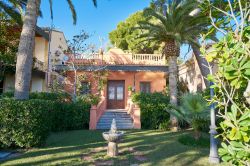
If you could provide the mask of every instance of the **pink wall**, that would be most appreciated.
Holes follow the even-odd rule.
[[[159,92],[163,91],[166,87],[166,73],[162,72],[135,72],[115,71],[109,71],[108,73],[107,80],[125,80],[125,106],[126,108],[129,97],[128,87],[130,86],[133,87],[135,83],[135,91],[138,92],[140,91],[140,83],[141,81],[146,82],[150,82],[151,84],[151,92]],[[92,130],[96,129],[96,125],[99,119],[104,112],[105,112],[107,104],[106,95],[107,97],[107,85],[105,85],[103,90],[100,95],[101,99],[100,103],[96,106],[92,106],[90,116],[90,129]],[[77,73],[78,76],[83,75],[87,76],[88,79],[91,83],[92,90],[91,88],[91,90],[93,94],[97,94],[97,85],[98,85],[91,72],[87,72],[79,71]],[[140,128],[140,109],[136,106],[134,106],[134,110],[132,112],[131,116],[133,119],[135,123],[135,128]],[[65,88],[67,91],[71,92],[73,91],[72,84],[73,86],[74,76],[74,72],[67,72],[68,84]]]

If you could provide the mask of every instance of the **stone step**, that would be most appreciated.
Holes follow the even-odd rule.
[[[104,114],[101,116],[106,117],[130,117],[130,115],[126,114]]]
[[[105,118],[101,117],[100,120],[105,121],[112,121],[114,119],[117,121],[127,120],[131,120],[131,118],[130,117],[126,118]]]
[[[130,122],[128,123],[133,122],[131,119],[115,119],[116,123],[126,122]],[[108,123],[112,123],[113,119],[101,119],[97,122],[102,122],[100,123],[104,122]]]
[[[117,124],[117,126],[133,126],[133,124],[131,123],[120,123],[122,124]],[[100,123],[96,125],[99,126],[108,126],[110,129],[111,125],[112,124],[106,123]]]
[[[116,124],[121,124],[126,123],[124,124],[129,123],[133,123],[133,121],[131,120],[128,120],[124,121],[116,121]],[[112,122],[112,120],[108,121],[99,120],[98,123],[99,124],[108,123],[106,124],[111,124]]]
[[[133,129],[133,123],[132,119],[128,113],[127,115],[127,112],[123,110],[117,110],[119,111],[113,110],[108,110],[102,115],[97,124],[97,129],[102,129],[109,130],[111,126],[111,124],[114,118],[116,120],[116,124],[118,129]]]
[[[119,127],[120,126],[133,126],[133,124],[131,123],[121,123],[123,124],[119,124],[115,125]],[[108,126],[110,129],[111,125],[112,124],[105,123],[99,123],[98,126]]]
[[[131,126],[117,126],[117,128],[118,130],[123,129],[133,129],[133,128],[132,124]],[[97,126],[96,129],[98,129],[109,130],[110,128],[110,126]]]

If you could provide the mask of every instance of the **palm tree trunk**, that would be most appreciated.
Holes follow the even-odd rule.
[[[20,41],[17,54],[16,72],[15,79],[15,98],[20,100],[24,100],[29,98],[29,94],[31,78],[32,70],[33,56],[35,40],[35,31],[37,20],[38,12],[40,5],[40,0],[28,0],[26,8],[22,30],[20,38]]]
[[[197,61],[199,67],[202,75],[203,76],[206,87],[207,89],[210,85],[209,86],[209,81],[205,78],[207,78],[208,74],[210,74],[210,69],[209,71],[208,65],[209,65],[206,59],[202,56],[201,55],[200,49],[196,46],[195,45],[191,45],[192,47],[193,52]]]
[[[169,64],[169,88],[170,102],[172,105],[177,106],[177,79],[178,75],[177,60],[177,56],[169,56],[168,60]],[[172,130],[176,131],[178,128],[178,121],[176,117],[171,115],[170,119],[171,121],[171,126]]]

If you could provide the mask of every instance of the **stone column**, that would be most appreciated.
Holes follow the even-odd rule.
[[[116,142],[110,142],[109,141],[108,146],[107,152],[108,156],[113,157],[118,156],[118,146]]]
[[[97,116],[97,107],[96,106],[92,106],[90,111],[90,115],[89,128],[91,130],[95,130],[96,128],[97,122],[97,118],[96,120]]]
[[[134,109],[134,116],[133,114],[134,118],[134,128],[137,129],[141,129],[141,124],[140,113],[141,115],[140,109],[138,105],[134,105],[133,111]]]

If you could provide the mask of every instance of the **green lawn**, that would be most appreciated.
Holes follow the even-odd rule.
[[[127,131],[123,141],[119,144],[119,148],[122,154],[117,158],[109,158],[105,156],[106,152],[104,148],[106,144],[102,137],[101,131],[94,131],[80,130],[78,131],[72,131],[52,134],[49,138],[46,145],[41,148],[33,149],[29,150],[18,157],[10,159],[10,160],[0,163],[0,165],[12,165],[10,166],[19,165],[96,165],[100,164],[123,165],[127,166],[132,164],[151,165],[153,166],[158,165],[179,165],[183,166],[192,165],[209,165],[208,160],[209,148],[195,148],[181,144],[177,141],[178,137],[182,136],[189,133],[189,131],[173,133],[169,132],[162,132],[149,130]]]

